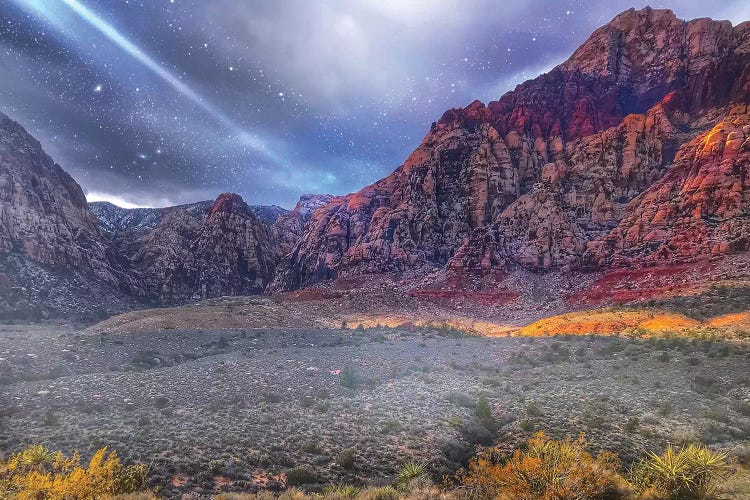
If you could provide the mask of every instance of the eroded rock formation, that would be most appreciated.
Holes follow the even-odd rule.
[[[537,271],[588,265],[615,265],[623,259],[606,261],[591,257],[598,242],[631,218],[632,201],[662,178],[680,145],[726,116],[730,105],[746,102],[750,93],[750,23],[733,27],[729,22],[700,19],[687,22],[677,19],[671,11],[649,9],[626,11],[595,32],[567,61],[546,74],[523,84],[486,106],[477,101],[464,108],[447,111],[404,164],[388,177],[353,194],[335,198],[315,212],[300,239],[282,263],[272,290],[290,289],[345,275],[445,266],[455,274],[521,267]],[[737,231],[737,224],[723,226],[728,231]],[[696,253],[708,250],[695,245]]]

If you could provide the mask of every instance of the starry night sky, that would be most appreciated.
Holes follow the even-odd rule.
[[[392,172],[419,143],[429,127],[447,108],[465,106],[477,97],[485,103],[564,60],[594,29],[629,7],[669,7],[684,19],[707,16],[737,23],[750,18],[750,4],[747,0],[646,2],[629,0],[587,1],[541,0],[509,2],[502,0],[196,0],[0,0],[0,110],[21,123],[42,143],[48,153],[81,183],[90,200],[106,199],[127,206],[160,206],[209,199],[226,190],[241,193],[249,203],[292,206],[302,192],[347,194]]]

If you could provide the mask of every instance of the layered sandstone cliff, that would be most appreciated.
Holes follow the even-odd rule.
[[[314,212],[300,239],[280,266],[272,290],[290,289],[341,276],[444,266],[457,273],[522,268],[540,271],[563,267],[618,264],[590,257],[589,245],[603,239],[629,217],[635,199],[663,177],[681,145],[724,117],[732,104],[746,102],[750,93],[750,25],[700,19],[687,22],[677,19],[670,10],[628,10],[597,31],[564,63],[544,75],[523,84],[486,107],[477,101],[464,108],[447,111],[432,127],[422,143],[396,172],[359,192],[336,198]]]

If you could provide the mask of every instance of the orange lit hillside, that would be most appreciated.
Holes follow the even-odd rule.
[[[604,335],[620,333],[629,329],[638,329],[650,333],[677,333],[684,329],[701,325],[701,323],[683,315],[654,310],[646,309],[635,311],[598,310],[575,312],[547,318],[537,321],[516,331],[513,335],[527,336],[604,334]]]
[[[706,322],[709,327],[723,328],[735,328],[750,331],[750,310],[743,312],[723,315],[713,318]]]

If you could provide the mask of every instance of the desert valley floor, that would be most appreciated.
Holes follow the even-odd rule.
[[[238,318],[274,312],[273,300],[258,298],[216,300],[178,310],[187,321],[209,311],[217,327],[179,328],[163,318],[170,310],[133,313],[81,331],[61,325],[5,325],[0,333],[0,452],[42,442],[52,449],[79,450],[86,456],[103,445],[116,449],[125,460],[151,463],[152,483],[166,497],[207,496],[222,491],[246,491],[296,482],[312,490],[328,483],[387,484],[404,462],[425,461],[436,480],[460,467],[478,444],[507,443],[510,450],[539,428],[557,437],[585,434],[595,448],[616,451],[627,461],[647,450],[698,440],[730,450],[741,462],[750,458],[750,344],[741,338],[726,340],[709,329],[696,336],[652,335],[632,328],[609,336],[479,336],[442,324],[431,325],[319,327],[310,315],[309,326],[278,328],[221,324],[219,310]],[[498,426],[489,428],[477,419],[475,408],[482,398],[490,404]],[[627,319],[634,311],[613,309],[602,312]],[[739,307],[748,297],[725,298]]]

